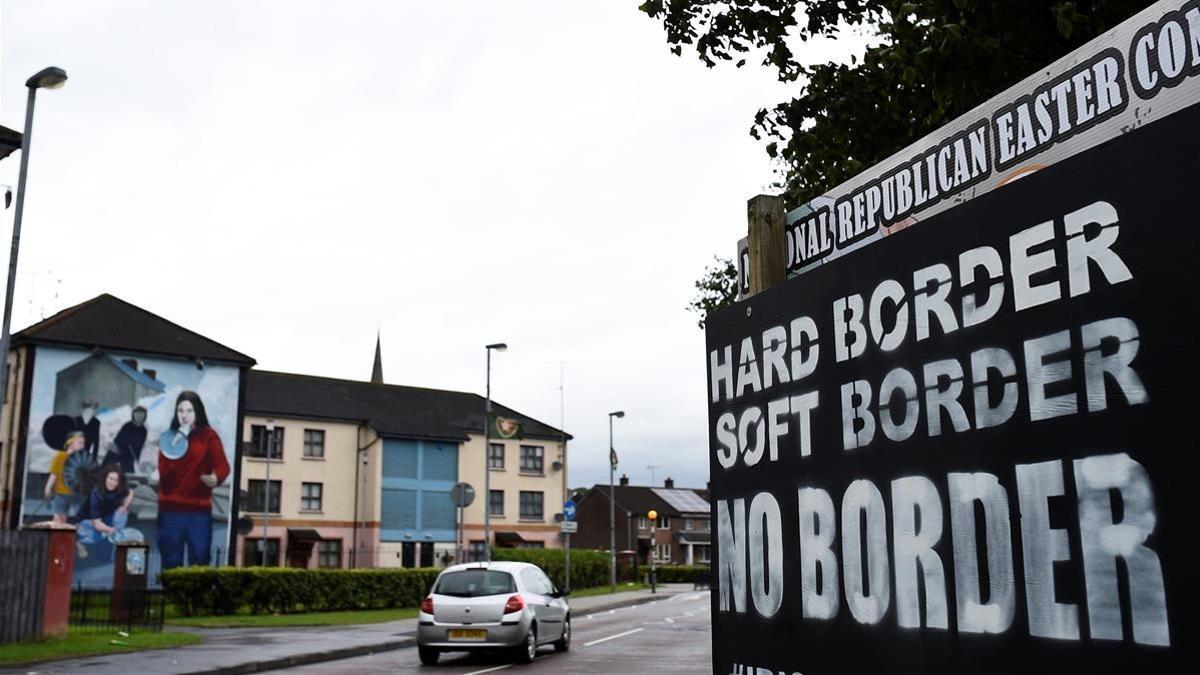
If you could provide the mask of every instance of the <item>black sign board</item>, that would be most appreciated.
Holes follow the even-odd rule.
[[[706,325],[714,540],[713,672],[743,675],[890,672],[1173,672],[1194,661],[1195,529],[1199,433],[1188,425],[1200,418],[1200,343],[1195,336],[1200,290],[1200,106],[1193,106],[974,200],[709,317]]]

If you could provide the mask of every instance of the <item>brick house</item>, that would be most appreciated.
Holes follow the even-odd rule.
[[[673,479],[667,478],[662,487],[630,485],[627,476],[623,475],[613,491],[615,510],[614,527],[618,551],[636,551],[638,564],[648,564],[652,553],[657,564],[684,564],[707,565],[711,559],[711,537],[710,508],[707,490],[676,488]],[[579,523],[578,533],[572,537],[572,545],[579,548],[609,550],[609,485],[596,483],[578,502],[576,519]],[[646,515],[651,510],[657,511],[658,519],[654,542],[651,538],[651,523]]]

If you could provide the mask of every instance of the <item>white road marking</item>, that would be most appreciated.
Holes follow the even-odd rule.
[[[675,621],[671,618],[666,618],[663,620],[667,623],[669,623],[673,624],[674,622]]]
[[[508,668],[512,666],[512,664],[503,665],[467,673],[464,675],[481,675],[484,673],[488,673]]]
[[[637,628],[617,634],[585,643],[583,646],[586,647],[592,646],[597,644],[634,634],[645,629],[643,628]],[[480,672],[486,672],[485,670]]]

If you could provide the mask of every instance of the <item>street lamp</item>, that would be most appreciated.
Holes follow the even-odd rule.
[[[271,484],[272,440],[273,442],[274,420],[267,420],[264,432],[264,441],[266,460],[266,472],[263,521],[263,536],[260,543],[261,557],[261,566],[266,567],[268,563],[270,506]]]
[[[0,384],[0,410],[5,405],[7,390],[7,363],[10,340],[10,326],[21,230],[32,129],[36,90],[40,88],[55,89],[62,87],[68,78],[63,68],[49,67],[35,74],[27,80],[28,93],[24,132],[21,139],[21,155],[14,221],[2,327],[0,331],[0,356],[3,360],[0,369],[3,380]]]
[[[489,457],[490,443],[491,408],[490,389],[490,368],[491,354],[493,350],[500,352],[507,350],[507,345],[503,343],[493,343],[485,346],[487,356],[486,377],[486,390],[484,424],[485,435],[484,451],[485,475],[483,504],[485,513],[484,518],[484,560],[490,562],[490,461]]]
[[[615,505],[614,482],[614,473],[617,462],[615,450],[613,444],[613,418],[624,418],[624,411],[609,412],[610,462],[610,489],[609,493],[610,511],[610,582],[612,591],[616,592],[616,561],[615,538]]]
[[[652,509],[647,514],[650,521],[651,537],[651,541],[650,564],[651,564],[650,577],[651,592],[656,593],[656,568],[655,561],[657,550],[657,545],[656,528],[658,512]]]

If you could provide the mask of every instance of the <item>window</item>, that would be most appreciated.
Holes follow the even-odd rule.
[[[318,566],[321,568],[340,568],[342,565],[341,561],[342,551],[342,541],[340,540],[323,540],[319,542],[318,553]]]
[[[697,519],[695,522],[695,529],[701,531],[708,531],[710,528],[710,523],[709,519]]]
[[[489,469],[503,470],[505,466],[505,446],[501,443],[491,443],[488,447],[488,454],[487,461]]]
[[[659,563],[670,562],[671,558],[671,543],[666,543],[664,544],[658,544],[655,548],[655,561]]]
[[[639,530],[649,530],[649,523],[648,519],[644,516],[639,516],[637,520],[637,525]]]
[[[698,545],[694,547],[695,563],[710,563],[710,545]]]
[[[512,575],[506,572],[482,569],[467,569],[443,573],[438,579],[432,592],[441,595],[463,598],[469,598],[516,593],[518,590]],[[475,543],[483,544],[483,542],[472,542],[472,549]]]
[[[693,526],[694,522],[692,518],[683,518],[684,526],[684,530],[689,531],[693,530]]]
[[[268,512],[274,514],[280,513],[281,498],[280,500],[281,481],[275,480],[270,481],[270,491],[268,503],[267,482],[263,480],[248,480],[248,486],[246,511],[254,513],[261,513]]]
[[[504,516],[504,490],[490,490],[489,495],[489,514],[493,516]]]
[[[263,553],[261,544],[264,540],[260,538],[245,538],[243,552],[243,567],[259,566],[263,565]],[[271,538],[266,540],[266,566],[279,566],[280,542],[279,538]]]
[[[485,542],[481,540],[473,540],[469,542],[468,553],[468,561],[480,561],[484,559],[486,549]]]
[[[525,541],[520,544],[518,548],[527,549],[545,549],[545,543],[541,541]]]
[[[325,430],[320,430],[304,429],[304,441],[303,456],[307,458],[324,458],[325,454]]]
[[[544,516],[543,501],[544,503],[544,493],[539,491],[520,491],[520,518],[542,520]]]
[[[520,449],[521,454],[520,459],[520,472],[544,474],[544,448],[541,446],[526,446],[522,445]]]
[[[283,450],[284,428],[277,426],[269,433],[264,425],[253,425],[251,429],[251,447],[247,456],[255,458],[267,458],[269,449],[269,458],[275,460],[282,460]],[[270,446],[268,449],[268,441]]]
[[[314,483],[306,482],[302,483],[301,500],[301,510],[308,511],[322,511],[323,483]]]
[[[659,515],[657,522],[657,529],[670,529],[670,517],[663,515]]]

